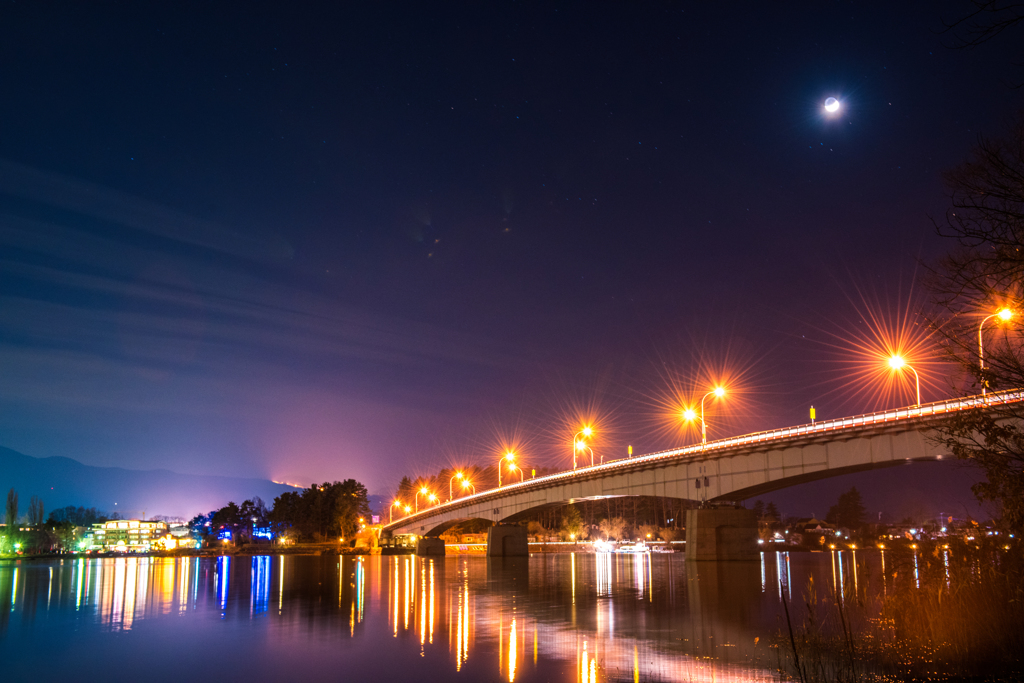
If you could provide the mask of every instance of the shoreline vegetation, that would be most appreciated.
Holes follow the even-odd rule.
[[[785,619],[768,645],[773,651],[767,660],[783,679],[810,683],[870,681],[981,681],[1020,680],[1024,670],[1024,561],[1018,547],[990,541],[974,543],[958,542],[923,544],[917,548],[898,547],[888,551],[888,563],[881,576],[865,577],[857,591],[848,583],[845,590],[820,589],[811,581],[788,602],[783,600]]]

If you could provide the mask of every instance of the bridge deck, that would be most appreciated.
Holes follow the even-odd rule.
[[[434,516],[481,503],[528,491],[561,485],[569,481],[606,476],[613,473],[681,461],[710,460],[734,455],[736,451],[768,444],[777,447],[788,441],[802,441],[819,438],[841,440],[877,428],[906,426],[967,410],[981,409],[1024,401],[1024,390],[1015,390],[956,399],[949,399],[918,406],[902,408],[766,431],[712,441],[704,445],[699,444],[616,460],[536,478],[461,497],[400,518],[384,526],[384,530],[407,526]]]

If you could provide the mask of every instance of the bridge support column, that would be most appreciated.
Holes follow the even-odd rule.
[[[756,559],[758,555],[757,534],[757,521],[753,511],[739,508],[708,508],[706,509],[691,509],[686,512],[686,560],[747,560]]]
[[[445,543],[441,538],[433,537],[420,537],[417,541],[415,554],[418,556],[441,556],[445,555]]]
[[[527,528],[517,525],[495,525],[488,530],[487,551],[487,557],[524,557],[529,556],[527,532]]]

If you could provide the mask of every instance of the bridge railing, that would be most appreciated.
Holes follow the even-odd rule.
[[[639,464],[683,456],[698,456],[726,449],[840,430],[935,416],[973,409],[1014,403],[1024,401],[1024,390],[1011,390],[967,397],[959,399],[948,399],[922,405],[882,411],[737,436],[694,445],[616,460],[505,485],[498,489],[491,489],[452,500],[402,518],[394,523],[407,522],[457,504],[461,507],[465,504],[487,499],[497,494],[571,479],[584,475],[630,468]]]

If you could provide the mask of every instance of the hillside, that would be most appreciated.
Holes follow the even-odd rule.
[[[12,487],[19,493],[20,513],[24,516],[31,495],[37,495],[43,500],[46,512],[69,505],[92,507],[110,513],[117,512],[126,517],[163,515],[190,518],[196,514],[223,506],[230,500],[241,503],[244,499],[260,496],[270,508],[275,497],[286,491],[298,490],[293,487],[263,479],[182,474],[166,470],[133,470],[110,467],[92,467],[66,457],[35,458],[6,448],[0,448],[0,495],[5,501],[7,491]]]

